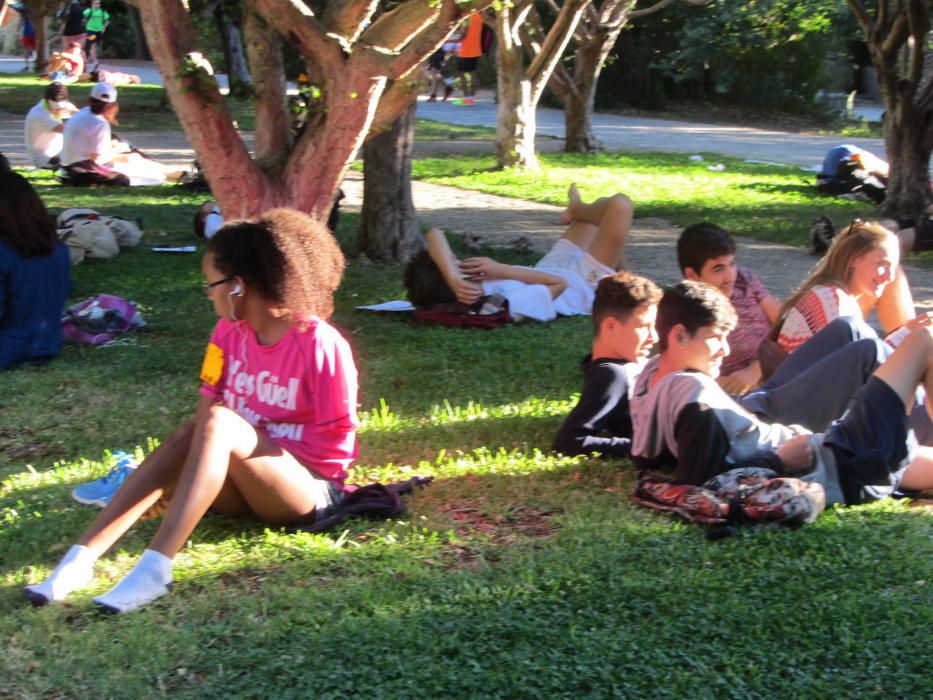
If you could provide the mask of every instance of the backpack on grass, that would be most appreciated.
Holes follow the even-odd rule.
[[[756,467],[734,469],[716,476],[700,486],[678,483],[654,473],[644,473],[636,484],[632,496],[637,503],[660,511],[673,512],[689,520],[723,526],[708,533],[710,540],[734,534],[736,525],[759,521],[777,522],[786,525],[801,525],[813,522],[825,507],[825,493],[821,484],[805,482],[797,478],[779,477],[771,470]]]
[[[56,222],[58,236],[68,247],[72,266],[86,259],[109,259],[115,257],[120,249],[138,246],[143,234],[139,221],[129,221],[120,217],[103,215],[93,209],[72,208],[62,211],[58,216]]]
[[[424,307],[416,307],[414,314],[415,318],[426,323],[463,328],[477,328],[490,329],[502,327],[512,322],[512,318],[509,312],[508,300],[496,294],[482,297],[477,303],[469,305],[458,302],[446,302]]]
[[[98,294],[66,309],[63,321],[63,330],[64,338],[69,341],[97,346],[113,341],[120,334],[145,327],[146,323],[140,315],[134,302],[126,300],[119,296],[107,294]]]

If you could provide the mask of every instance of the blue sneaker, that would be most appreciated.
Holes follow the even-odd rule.
[[[101,508],[105,507],[126,479],[136,468],[138,464],[132,455],[121,452],[113,453],[117,460],[117,464],[106,476],[91,482],[79,486],[73,489],[71,494],[74,500],[85,505],[93,505]]]

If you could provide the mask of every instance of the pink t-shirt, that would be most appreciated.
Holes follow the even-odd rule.
[[[727,340],[730,347],[730,353],[723,362],[720,371],[722,375],[728,375],[744,368],[758,359],[758,348],[770,330],[770,323],[761,305],[761,300],[769,295],[758,275],[745,268],[739,268],[737,276],[730,299],[738,318],[737,326],[729,333]]]
[[[334,328],[324,321],[313,318],[304,332],[292,326],[276,344],[260,346],[251,327],[243,321],[232,322],[222,319],[217,322],[205,355],[201,373],[201,394],[221,402],[253,425],[265,431],[273,441],[317,474],[342,486],[350,465],[357,455],[356,432],[357,373],[349,344]]]

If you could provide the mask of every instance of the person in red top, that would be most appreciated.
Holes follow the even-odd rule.
[[[474,74],[477,69],[479,58],[483,55],[482,42],[483,21],[480,12],[473,12],[469,17],[466,31],[460,42],[458,53],[458,70],[461,74],[461,83],[464,95],[461,103],[467,105],[475,104],[474,89]]]
[[[328,230],[297,210],[272,210],[258,220],[227,224],[210,240],[202,264],[205,290],[219,319],[206,351],[201,372],[201,396],[195,414],[142,462],[48,578],[25,589],[25,594],[36,606],[59,600],[92,580],[94,563],[143,515],[165,513],[161,526],[136,566],[113,589],[93,600],[106,611],[125,612],[143,606],[168,592],[172,579],[172,560],[209,508],[229,516],[253,516],[273,525],[307,524],[325,515],[342,500],[344,476],[356,453],[357,375],[348,343],[327,322],[345,263],[340,249]]]

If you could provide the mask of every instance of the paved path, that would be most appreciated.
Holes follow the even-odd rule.
[[[629,117],[597,113],[593,119],[594,132],[605,148],[690,153],[716,153],[814,168],[819,167],[827,150],[840,143],[840,137],[796,134],[743,127]],[[475,106],[460,106],[447,102],[427,103],[422,95],[418,111],[420,117],[458,124],[496,126],[496,106],[489,92],[481,93]],[[536,111],[538,136],[563,140],[564,132],[563,111],[540,107]],[[162,84],[161,77],[151,62],[107,59],[105,65],[140,75],[145,83]],[[882,139],[849,139],[845,140],[883,157],[886,151]],[[20,57],[0,55],[0,72],[18,72],[23,65]],[[544,149],[558,149],[559,145],[545,141],[539,145]],[[864,113],[870,117],[877,117],[877,108],[870,108]]]

